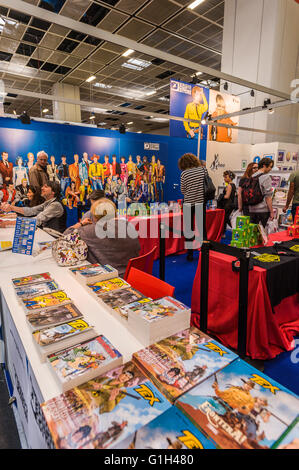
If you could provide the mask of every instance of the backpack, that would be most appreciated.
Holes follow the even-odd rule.
[[[205,201],[213,200],[215,197],[216,189],[214,185],[210,176],[209,175],[207,170],[205,170],[204,179],[204,193]]]
[[[252,205],[256,205],[262,202],[264,198],[264,196],[261,190],[260,186],[259,179],[262,174],[261,174],[257,176],[254,176],[245,180],[242,185],[242,197],[243,205],[248,206]]]

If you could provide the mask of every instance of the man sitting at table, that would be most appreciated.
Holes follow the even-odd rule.
[[[25,217],[35,217],[37,221],[37,226],[41,228],[50,228],[62,233],[66,227],[66,213],[64,207],[60,201],[60,185],[53,181],[42,186],[41,195],[46,201],[36,207],[18,207],[5,203],[1,205],[1,209],[5,212],[15,211],[19,215]],[[7,221],[1,223],[0,227],[5,227],[9,225],[15,225],[15,221]]]
[[[91,263],[109,264],[117,269],[120,277],[124,275],[129,259],[134,258],[139,256],[140,246],[137,233],[134,226],[124,218],[117,218],[116,213],[116,206],[111,200],[104,198],[94,203],[91,208],[91,219],[85,219],[69,228],[65,232],[65,234],[70,234],[77,228],[80,238],[88,245],[88,253],[87,260]]]

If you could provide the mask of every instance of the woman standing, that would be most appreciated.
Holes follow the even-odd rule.
[[[247,167],[247,168],[242,178],[240,179],[238,191],[238,207],[239,211],[242,211],[244,216],[250,216],[249,207],[244,205],[243,203],[242,196],[242,190],[244,183],[250,179],[253,175],[255,173],[258,171],[258,164],[256,163],[250,163]]]
[[[191,231],[194,231],[195,225],[195,209],[197,204],[203,204],[203,239],[207,239],[206,228],[206,211],[204,187],[204,179],[207,171],[200,163],[199,159],[193,154],[187,153],[180,158],[178,164],[180,170],[182,171],[180,179],[181,187],[181,191],[184,196],[184,204],[185,208],[187,205],[191,207]],[[193,261],[193,248],[188,248],[187,261]],[[191,238],[184,237],[189,244],[195,239],[194,234]]]
[[[232,171],[228,170],[223,173],[224,181],[226,186],[223,192],[219,197],[217,207],[225,210],[224,232],[228,223],[230,226],[230,216],[235,207],[234,208],[236,192],[236,187],[233,181],[235,179],[235,175]]]

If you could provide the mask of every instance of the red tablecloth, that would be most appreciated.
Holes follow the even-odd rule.
[[[247,353],[251,358],[264,360],[273,358],[283,351],[294,349],[294,336],[299,334],[299,294],[286,298],[272,311],[266,283],[266,270],[255,266],[249,273],[248,300]],[[209,289],[208,318],[208,331],[219,338],[222,344],[237,350],[238,332],[238,304],[239,274],[232,271],[232,263],[233,257],[211,251],[210,256]],[[199,328],[200,310],[200,260],[194,281],[192,295],[192,323]],[[292,239],[284,232],[271,235],[269,239],[269,246],[275,241],[284,241]]]
[[[156,259],[159,259],[159,222],[164,221],[166,225],[169,225],[179,230],[183,227],[183,213],[171,213],[169,214],[161,214],[149,217],[129,217],[130,222],[133,222],[139,234],[140,250],[140,256],[152,250],[154,246],[157,246]],[[222,237],[225,212],[222,209],[206,210],[206,222],[208,239],[219,242]],[[184,245],[185,239],[178,234],[169,233],[169,238],[166,238],[166,256],[184,251],[185,249]]]

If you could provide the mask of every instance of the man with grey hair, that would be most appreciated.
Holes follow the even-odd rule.
[[[37,156],[37,160],[36,162],[29,171],[29,183],[33,186],[40,192],[42,187],[49,182],[49,177],[47,171],[48,160],[48,156],[46,152],[42,150],[42,151],[38,152]]]

